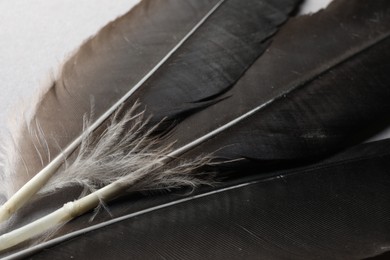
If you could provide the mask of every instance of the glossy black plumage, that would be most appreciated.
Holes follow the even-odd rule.
[[[245,158],[240,163],[256,162],[250,166],[251,177],[240,177],[248,174],[249,169],[224,166],[236,179],[220,185],[230,190],[160,209],[101,228],[68,241],[63,240],[49,250],[38,253],[37,258],[66,257],[69,251],[74,256],[84,257],[86,246],[102,248],[93,252],[100,258],[118,258],[137,257],[142,258],[155,257],[196,259],[201,258],[254,258],[261,257],[273,259],[294,258],[361,258],[374,256],[388,251],[389,239],[389,186],[387,141],[359,146],[313,165],[312,161],[330,154],[360,140],[369,132],[386,123],[386,116],[390,109],[389,98],[389,24],[390,5],[384,0],[366,2],[338,0],[326,10],[310,17],[295,18],[285,25],[267,50],[240,79],[247,66],[234,67],[235,80],[219,81],[222,87],[217,90],[206,88],[211,92],[201,93],[202,83],[197,87],[191,79],[189,86],[194,92],[188,96],[169,96],[169,82],[185,80],[186,73],[175,75],[180,68],[175,65],[183,56],[173,57],[171,66],[163,67],[135,95],[158,120],[165,117],[177,124],[166,138],[166,142],[176,141],[175,147],[179,147],[257,106],[272,101],[258,112],[184,154],[188,158],[204,153],[213,152],[221,159]],[[136,196],[131,195],[109,205],[114,216],[121,216],[178,199],[175,195]],[[90,216],[83,216],[63,227],[55,236],[78,230],[92,225],[87,221]],[[68,189],[58,193],[59,204],[78,194],[69,195]],[[101,213],[93,223],[103,223],[112,218]],[[40,205],[53,198],[42,198],[31,205]],[[157,101],[173,106],[160,110]],[[255,181],[247,186],[233,188],[236,184]],[[267,40],[275,29],[271,29],[263,39]],[[299,168],[291,168],[296,163],[307,165]],[[184,54],[192,52],[183,46]],[[190,102],[183,104],[177,101],[184,99]],[[194,56],[190,55],[187,61],[194,61]],[[284,167],[284,171],[271,170]],[[109,242],[108,250],[102,246]],[[21,214],[32,214],[27,210]]]

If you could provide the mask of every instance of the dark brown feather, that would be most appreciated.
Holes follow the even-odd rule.
[[[386,206],[389,201],[389,193],[387,141],[360,146],[330,158],[313,164],[314,159],[318,160],[361,140],[363,136],[388,122],[390,90],[389,62],[390,54],[390,3],[385,0],[377,0],[368,2],[337,0],[326,10],[312,16],[294,18],[268,43],[269,38],[283,19],[276,17],[273,26],[267,27],[261,40],[245,38],[236,45],[243,55],[249,42],[257,50],[246,58],[242,67],[237,56],[222,53],[236,48],[216,44],[222,55],[215,59],[215,64],[210,63],[209,45],[202,46],[202,36],[212,37],[215,23],[220,30],[224,23],[219,12],[178,52],[127,103],[130,107],[137,97],[157,121],[166,117],[174,127],[164,140],[168,143],[175,141],[175,148],[181,147],[257,107],[255,113],[190,149],[179,158],[193,158],[203,153],[214,153],[218,160],[239,160],[239,164],[225,164],[217,169],[239,178],[223,183],[220,188],[197,191],[203,196],[169,206],[163,203],[180,200],[175,195],[148,197],[141,196],[125,197],[111,204],[110,208],[118,221],[84,234],[82,229],[91,226],[86,215],[70,223],[57,233],[58,240],[36,247],[37,252],[50,245],[52,250],[39,252],[37,258],[63,257],[69,251],[80,257],[85,257],[85,250],[93,238],[93,247],[109,243],[112,250],[96,250],[96,256],[103,258],[146,257],[176,257],[194,259],[207,256],[211,258],[255,258],[261,255],[270,259],[301,258],[356,258],[369,257],[385,252],[389,243],[389,212]],[[54,205],[42,207],[51,198],[41,198],[19,214],[29,216],[39,208],[44,212]],[[55,195],[61,203],[77,193],[64,189]],[[100,214],[94,223],[109,223],[111,217]],[[232,7],[241,3],[232,1],[223,14],[236,13]],[[23,257],[36,252],[33,250],[22,252]],[[227,33],[227,43],[236,38]],[[270,46],[262,56],[258,57],[271,41]],[[160,246],[163,240],[168,250]],[[254,36],[250,25],[249,36]],[[305,165],[296,169],[296,163]],[[128,214],[125,220],[118,218]]]

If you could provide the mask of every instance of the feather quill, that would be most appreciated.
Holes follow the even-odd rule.
[[[167,87],[160,88],[159,82],[169,79],[174,78],[168,67],[161,70],[144,85],[136,96],[156,115],[156,120],[166,117],[171,124],[177,124],[170,135],[162,141],[164,146],[175,141],[173,155],[185,158],[195,158],[198,154],[213,152],[221,159],[251,163],[251,170],[259,173],[264,163],[297,162],[307,162],[342,148],[357,140],[350,139],[345,143],[353,128],[365,123],[384,123],[385,117],[374,117],[380,113],[384,114],[390,110],[387,100],[389,96],[388,85],[390,81],[387,75],[389,24],[389,4],[380,0],[367,3],[340,0],[330,6],[327,10],[313,16],[298,18],[286,25],[274,40],[271,46],[242,77],[238,74],[237,82],[232,88],[228,83],[222,91],[201,99],[196,93],[190,95],[197,102],[182,105],[174,102],[175,96],[169,99],[172,106],[167,109],[163,106],[159,115],[157,98],[168,96]],[[290,57],[298,50],[313,46],[314,41],[318,49],[310,51],[302,60]],[[301,31],[313,31],[322,27],[321,34],[302,35]],[[333,34],[337,40],[325,44],[323,39],[329,39]],[[230,167],[231,172],[238,174],[243,172]],[[134,102],[130,96],[128,107]],[[203,125],[196,124],[196,122],[208,122]],[[349,10],[348,15],[344,14],[343,10]],[[285,75],[278,72],[287,71]],[[281,167],[289,167],[287,163]],[[232,107],[238,108],[232,111]]]

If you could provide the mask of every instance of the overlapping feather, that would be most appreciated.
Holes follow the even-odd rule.
[[[255,179],[261,179],[261,173],[281,175],[268,169],[288,168],[297,163],[307,163],[359,141],[366,131],[356,131],[357,126],[368,125],[382,126],[388,122],[386,116],[390,109],[389,96],[388,58],[390,5],[386,1],[378,0],[367,3],[338,0],[325,11],[312,16],[297,18],[287,24],[273,40],[269,49],[246,71],[268,44],[264,43],[293,8],[293,4],[280,1],[244,3],[227,0],[192,36],[171,55],[164,65],[156,71],[123,106],[130,109],[137,98],[153,116],[153,124],[165,118],[163,129],[167,127],[172,131],[161,140],[162,152],[171,144],[175,155],[180,157],[163,164],[166,168],[186,158],[195,158],[201,154],[213,154],[218,161],[229,161],[216,170],[236,175],[256,173]],[[262,33],[256,33],[252,16],[244,20],[235,10],[241,5],[240,12],[265,10],[264,16],[255,18],[260,22],[271,21],[271,25],[262,26]],[[121,150],[103,148],[104,152],[99,154],[99,144],[94,151],[87,142],[81,150],[81,157],[98,152],[97,158],[113,163],[107,156]],[[235,27],[222,19],[233,16],[249,28],[241,40],[236,42],[240,26]],[[57,235],[77,231],[89,225],[80,219],[66,226]],[[365,257],[386,251],[385,246],[374,245],[354,255]],[[73,195],[66,195],[70,189],[65,189],[54,196],[62,202],[77,196],[74,189],[70,188]],[[118,216],[128,213],[128,204],[123,200],[113,206]],[[308,193],[313,179],[307,178],[303,181],[303,191]],[[251,242],[258,232],[256,224],[242,230],[253,234]],[[305,255],[296,253],[297,248],[288,243],[289,253],[298,257]],[[387,244],[385,233],[379,232],[376,239],[381,243]],[[276,258],[290,255],[275,253],[271,246],[269,257]],[[97,182],[87,174],[83,182]],[[374,171],[383,176],[383,168],[378,166]],[[347,251],[333,254],[338,257],[353,252]],[[41,206],[46,198],[41,198],[34,203]],[[356,244],[367,243],[368,239],[356,240]],[[146,144],[146,153],[156,151]],[[346,179],[336,179],[333,185],[338,185]],[[127,139],[126,135],[120,134],[116,140]],[[313,254],[323,255],[320,250],[309,251]],[[214,39],[215,30],[224,32]],[[279,6],[283,12],[275,11],[274,6]],[[21,216],[27,212],[31,217],[31,210],[22,211]],[[104,135],[111,131],[100,128]],[[98,165],[94,171],[98,173],[102,168]],[[255,252],[247,251],[248,256],[254,256]],[[377,204],[379,209],[384,205],[383,201]],[[381,221],[382,228],[387,228],[386,223]],[[342,236],[338,242],[342,243],[346,240]],[[322,197],[324,204],[330,199]],[[239,215],[240,210],[235,207],[234,211]],[[256,212],[252,219],[260,217]],[[97,221],[105,223],[105,217]],[[44,209],[55,207],[54,203]],[[300,242],[303,246],[309,239]],[[303,217],[299,214],[292,219]],[[306,171],[298,170],[298,175]],[[171,221],[169,217],[161,221]],[[215,51],[209,53],[214,45]],[[347,174],[350,170],[342,168]],[[379,220],[375,214],[372,219]],[[254,45],[248,49],[249,43]],[[131,235],[126,238],[133,240]]]
[[[59,140],[49,141],[49,145],[40,146],[41,139],[33,137],[18,142],[19,150],[23,151],[22,156],[28,166],[24,168],[20,165],[16,165],[15,172],[12,177],[21,182],[43,167],[50,157],[54,157],[70,140],[75,139],[81,130],[80,120],[90,106],[90,100],[85,99],[86,95],[93,95],[97,104],[94,113],[100,118],[96,121],[102,123],[109,114],[104,111],[114,103],[113,112],[126,95],[130,95],[146,81],[159,77],[159,73],[163,73],[167,82],[172,81],[171,70],[180,59],[181,65],[174,70],[181,68],[179,75],[183,75],[182,84],[177,83],[171,86],[172,96],[179,100],[185,98],[182,93],[184,88],[188,91],[198,84],[207,82],[213,88],[202,94],[203,90],[199,87],[196,93],[191,94],[194,104],[184,106],[186,100],[181,100],[180,107],[170,99],[161,99],[173,109],[182,111],[179,116],[174,114],[173,121],[216,102],[206,100],[226,91],[264,50],[267,45],[266,41],[286,19],[288,15],[299,1],[278,2],[272,1],[252,1],[244,2],[235,0],[223,1],[199,1],[189,4],[185,1],[174,1],[164,2],[164,8],[159,8],[162,2],[156,1],[152,3],[145,1],[127,15],[104,29],[99,35],[88,42],[65,65],[60,77],[44,96],[38,105],[33,122],[39,122],[39,132],[50,136],[53,132]],[[171,41],[162,43],[171,48],[161,60],[161,52],[150,52],[151,60],[146,64],[151,71],[131,72],[131,77],[125,70],[134,68],[133,61],[129,62],[127,57],[135,58],[129,50],[140,51],[134,45],[136,41],[149,40],[150,36],[156,29],[157,24],[162,32],[161,37],[147,45],[152,48],[166,37],[172,37],[166,31],[176,27],[181,36],[172,38],[177,43],[172,47]],[[153,120],[168,122],[173,118],[168,111],[161,109],[163,113],[158,115],[148,108],[148,113],[153,113]],[[118,77],[116,73],[105,74],[102,70],[115,65],[123,75]],[[175,8],[192,15],[177,16],[173,22],[170,15],[175,12]],[[189,75],[195,75],[194,80],[199,73],[206,74],[192,82],[187,79]],[[153,30],[137,29],[138,23],[150,26]],[[150,25],[151,19],[148,13],[153,13],[153,19],[162,19],[161,23],[154,22]],[[54,119],[67,123],[66,127],[55,123]],[[14,208],[13,204],[7,204],[6,210]],[[120,97],[120,102],[112,102],[116,97]],[[200,10],[192,8],[190,4],[195,4]],[[184,25],[177,25],[180,19],[184,21]],[[186,27],[187,23],[193,26],[190,30]],[[114,43],[116,47],[113,52],[111,47]],[[85,59],[86,56],[93,56],[93,59]],[[129,36],[136,38],[129,42]],[[123,51],[130,53],[123,57]],[[143,105],[149,105],[143,98]],[[216,53],[210,56],[211,49]],[[29,198],[32,193],[23,196]],[[140,81],[134,82],[134,77]],[[109,92],[111,99],[107,100]],[[229,17],[227,24],[225,17]],[[184,33],[180,30],[188,29]],[[28,125],[24,131],[27,133]],[[187,82],[185,86],[183,79]],[[190,7],[190,11],[185,10]]]

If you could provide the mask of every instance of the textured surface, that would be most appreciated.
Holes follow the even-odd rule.
[[[388,141],[360,147],[313,166],[282,172],[268,172],[263,169],[251,169],[255,172],[266,174],[252,178],[257,182],[244,187],[218,192],[214,194],[150,212],[83,235],[41,252],[37,258],[61,258],[65,256],[84,258],[85,248],[90,244],[93,248],[88,256],[94,254],[100,258],[112,258],[112,252],[119,258],[142,257],[170,258],[187,256],[194,259],[202,257],[213,258],[256,258],[260,255],[269,258],[344,258],[348,257],[357,258],[369,257],[386,251],[389,247],[389,212],[385,206],[389,204],[388,153]],[[305,155],[315,155],[328,147],[339,147],[339,143],[359,126],[383,121],[378,115],[388,111],[388,67],[387,58],[388,40],[377,40],[386,37],[386,28],[381,27],[388,18],[387,8],[382,8],[380,12],[368,13],[364,27],[355,16],[357,23],[347,24],[342,21],[342,13],[334,16],[335,24],[343,26],[339,35],[353,35],[352,39],[342,38],[346,45],[373,40],[379,42],[361,53],[359,44],[347,52],[350,56],[343,60],[332,46],[338,42],[330,42],[330,47],[325,46],[335,58],[329,63],[325,62],[326,73],[321,72],[322,67],[311,66],[310,59],[295,59],[304,73],[313,68],[312,78],[303,77],[303,82],[310,87],[310,91],[300,88],[277,100],[274,107],[267,107],[265,115],[256,131],[242,127],[230,142],[241,143],[241,136],[259,138],[261,146],[242,145],[233,152],[249,157],[259,154],[263,160],[273,159],[278,160],[295,159],[298,149]],[[183,198],[174,195],[145,197],[139,195],[117,201],[109,207],[115,217]],[[87,220],[91,216],[84,216],[64,227],[59,234],[91,225]],[[291,45],[293,50],[307,49],[287,33],[282,32],[279,37]],[[275,41],[269,50],[283,61],[283,46]],[[51,196],[35,202],[45,206],[43,211],[49,210],[56,197]],[[355,34],[353,29],[345,33],[344,28],[366,28],[370,34]],[[56,203],[60,204],[71,197],[65,189]],[[99,215],[94,224],[112,217]],[[223,135],[211,141],[225,144]],[[375,1],[369,6],[386,6],[380,1]],[[263,179],[267,174],[275,175],[280,178]],[[283,144],[277,148],[269,149],[275,142]],[[30,219],[23,216],[29,209],[19,215],[25,222]],[[340,10],[354,12],[354,8],[340,8]],[[316,40],[316,35],[310,34],[306,39]],[[299,26],[299,20],[287,26]],[[236,175],[244,175],[248,172],[236,171]],[[234,95],[225,101],[233,100],[237,93],[232,91]],[[203,151],[215,149],[212,144]],[[158,247],[163,239],[164,249]],[[364,11],[370,10],[363,2]],[[249,179],[240,179],[235,182],[244,182]],[[297,83],[302,83],[302,78],[298,77]],[[368,76],[375,74],[375,81]],[[280,76],[271,68],[272,74]],[[109,250],[103,246],[109,243]],[[236,184],[227,182],[226,186]],[[330,25],[328,31],[334,31]],[[323,62],[315,60],[314,64]],[[287,49],[290,54],[295,52]],[[34,204],[29,208],[35,209]]]

